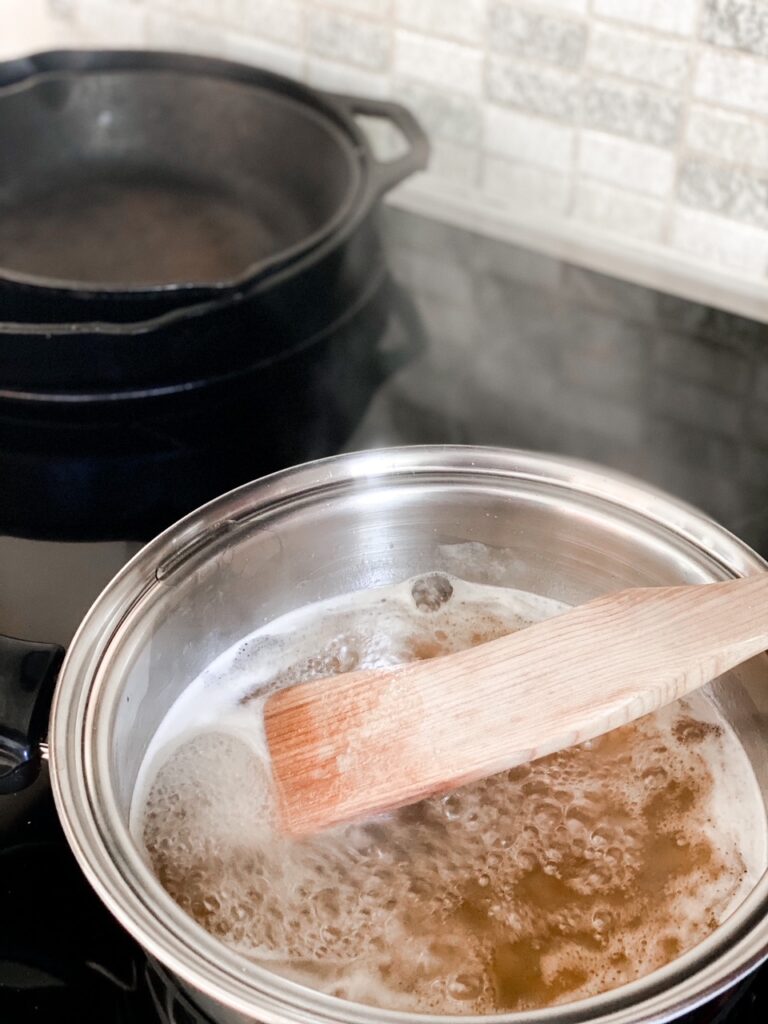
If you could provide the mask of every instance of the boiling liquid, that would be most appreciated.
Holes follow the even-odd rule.
[[[262,716],[264,699],[275,688],[364,667],[378,667],[435,656],[486,641],[563,610],[564,606],[527,594],[436,576],[307,607],[268,625],[222,656],[183,693],[159,728],[143,766],[133,810],[133,830],[144,842],[152,867],[171,896],[208,931],[242,954],[290,978],[343,998],[393,1009],[443,1013],[489,1013],[539,1007],[591,995],[643,976],[708,935],[741,900],[762,872],[766,858],[763,804],[745,752],[709,700],[700,694],[598,739],[376,819],[337,828],[305,841],[287,840],[276,831]]]

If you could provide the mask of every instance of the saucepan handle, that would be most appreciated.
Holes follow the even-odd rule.
[[[330,100],[343,108],[345,112],[354,117],[358,115],[380,118],[393,124],[404,138],[408,148],[403,154],[389,161],[384,161],[372,158],[372,183],[376,197],[380,196],[417,171],[425,169],[429,160],[430,148],[428,138],[421,126],[409,110],[396,102],[366,97],[357,97],[334,93],[324,93]]]
[[[58,673],[64,654],[63,648],[57,645],[25,641],[0,635],[0,794],[15,793],[29,786],[39,774],[41,757],[40,744],[46,735],[51,703]]]

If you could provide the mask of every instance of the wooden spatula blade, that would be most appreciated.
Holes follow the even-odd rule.
[[[640,588],[608,595],[521,631],[459,653],[388,670],[356,672],[279,691],[266,702],[265,723],[282,825],[287,832],[300,836],[351,819],[392,809],[595,737],[673,701],[768,647],[768,578],[768,574],[726,583],[670,588]]]

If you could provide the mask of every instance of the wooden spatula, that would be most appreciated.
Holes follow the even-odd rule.
[[[309,682],[273,694],[266,703],[265,722],[282,825],[288,834],[304,835],[350,819],[402,806],[594,737],[672,702],[768,647],[768,573],[723,583],[663,588],[639,588],[613,593],[515,633],[458,653],[385,670],[357,671],[334,678]]]

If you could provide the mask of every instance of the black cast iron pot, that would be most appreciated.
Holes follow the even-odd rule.
[[[350,433],[375,388],[398,361],[383,351],[396,293],[389,279],[378,224],[378,201],[386,190],[427,162],[427,140],[410,115],[396,104],[327,96],[270,73],[209,58],[142,52],[62,52],[7,63],[0,73],[0,249],[0,531],[23,536],[92,539],[148,537],[190,509],[240,482],[290,463],[334,453]],[[408,142],[407,151],[393,162],[379,163],[352,117],[360,111],[395,122]],[[217,220],[226,194],[225,208],[249,224],[229,247],[226,218]],[[407,312],[408,327],[396,343],[400,360],[410,351],[414,320]],[[67,280],[67,267],[90,271],[91,281]],[[30,274],[31,264],[59,275],[55,278]],[[185,236],[184,212],[198,217]],[[186,242],[178,248],[177,224]]]
[[[252,477],[304,460],[338,452],[358,422],[378,386],[423,345],[420,324],[411,301],[378,264],[365,293],[328,328],[244,368],[171,385],[118,390],[115,385],[98,391],[45,393],[0,391],[0,534],[66,540],[146,539],[196,506]],[[197,319],[197,338],[204,337],[215,352],[217,335],[248,334],[247,309],[240,304]],[[163,346],[162,332],[141,340]],[[97,349],[100,338],[90,337]]]
[[[0,292],[4,321],[142,320],[179,307],[252,290],[331,239],[343,241],[391,187],[427,163],[427,138],[406,109],[386,101],[331,95],[260,69],[207,57],[151,51],[58,51],[0,63]],[[385,119],[403,136],[405,151],[395,161],[378,162],[355,120],[356,114]]]

